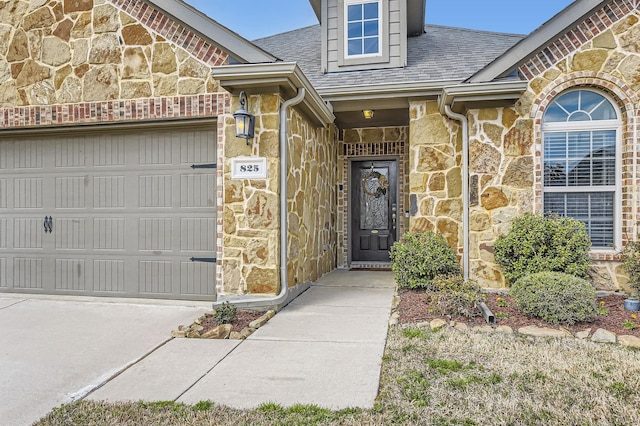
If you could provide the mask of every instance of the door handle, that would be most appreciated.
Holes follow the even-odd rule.
[[[44,232],[47,233],[52,233],[53,229],[53,218],[50,216],[45,216],[43,225],[44,227]]]

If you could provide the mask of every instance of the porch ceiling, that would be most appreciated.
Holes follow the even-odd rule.
[[[395,109],[377,109],[369,107],[363,104],[362,108],[356,111],[349,111],[335,112],[336,120],[335,122],[340,129],[372,127],[409,126],[409,111],[408,107]],[[372,109],[375,111],[374,118],[370,119],[364,119],[362,109]]]

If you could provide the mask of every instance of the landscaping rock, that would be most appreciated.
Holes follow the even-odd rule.
[[[192,330],[193,331],[189,331],[186,335],[186,337],[191,338],[200,338],[200,333],[198,331]]]
[[[229,339],[236,340],[242,340],[245,338],[241,333],[237,332],[231,332],[229,336]]]
[[[496,332],[504,334],[513,334],[513,330],[511,327],[507,326],[498,326],[495,330]]]
[[[255,332],[256,329],[249,327],[247,327],[242,330],[241,330],[240,334],[246,338],[248,337]]]
[[[389,322],[389,326],[394,326],[398,324],[399,320],[399,316],[400,316],[399,312],[394,312],[390,317]]]
[[[591,328],[585,330],[584,331],[578,332],[575,335],[576,338],[581,339],[583,340],[588,338],[589,337],[591,332]]]
[[[446,321],[442,319],[433,319],[429,324],[430,327],[432,331],[436,331],[447,325],[447,321]]]
[[[617,338],[616,334],[604,329],[598,329],[593,334],[591,338],[592,341],[600,343],[616,343],[617,339]]]
[[[640,338],[634,336],[628,335],[621,335],[619,336],[618,337],[618,343],[623,346],[628,347],[637,348],[635,349],[640,349]]]
[[[464,323],[455,323],[453,327],[455,329],[461,331],[468,331],[469,329],[468,325]]]
[[[591,339],[593,341],[599,343],[616,343],[616,335],[613,333],[603,329],[598,329],[593,335]]]
[[[186,337],[187,333],[187,331],[185,330],[173,330],[171,333],[172,337],[178,338],[182,338]]]
[[[275,311],[272,310],[267,312],[263,315],[249,324],[249,327],[252,328],[256,329],[261,327],[262,326],[270,319],[275,315]]]
[[[233,328],[232,324],[223,324],[209,330],[200,336],[201,338],[208,339],[225,339],[229,338]]]
[[[518,333],[529,336],[536,337],[547,337],[556,338],[573,337],[571,333],[566,330],[562,330],[547,328],[541,328],[534,326],[526,326],[518,329]]]

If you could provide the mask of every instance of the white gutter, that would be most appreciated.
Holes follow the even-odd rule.
[[[299,88],[297,96],[284,102],[280,110],[280,129],[279,133],[280,153],[280,287],[280,291],[278,295],[274,297],[249,300],[237,300],[230,298],[225,300],[240,308],[246,308],[250,309],[275,307],[277,309],[286,302],[289,295],[288,276],[288,199],[287,188],[288,166],[288,112],[289,108],[298,104],[304,100],[306,93],[305,88]],[[213,304],[214,309],[222,304],[225,301],[220,301]]]
[[[462,114],[454,113],[449,105],[444,105],[445,113],[450,118],[461,122],[462,128],[463,149],[462,158],[462,186],[463,208],[463,276],[465,281],[469,281],[470,253],[469,249],[470,245],[469,229],[470,217],[470,204],[469,195],[470,191],[469,176],[469,141],[468,120],[466,116]]]

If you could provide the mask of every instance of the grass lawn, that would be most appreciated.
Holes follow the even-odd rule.
[[[543,425],[640,425],[640,351],[574,339],[535,339],[517,335],[486,334],[471,331],[463,332],[447,328],[436,332],[413,326],[395,326],[390,329],[386,352],[383,359],[380,393],[374,409],[333,411],[312,406],[297,406],[286,408],[273,404],[267,404],[250,411],[235,410],[205,402],[190,407],[170,402],[152,403],[110,404],[83,402],[60,407],[36,425],[339,425]]]

